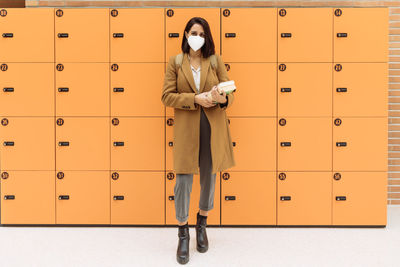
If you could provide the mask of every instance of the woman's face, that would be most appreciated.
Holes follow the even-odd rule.
[[[188,39],[190,35],[196,36],[198,35],[204,38],[205,38],[204,30],[203,29],[202,25],[198,24],[194,24],[194,26],[193,24],[188,34],[185,30],[185,34],[187,40]]]

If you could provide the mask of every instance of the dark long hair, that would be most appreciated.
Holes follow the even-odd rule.
[[[188,43],[187,39],[185,35],[185,30],[190,36],[190,30],[194,24],[198,24],[202,25],[204,32],[205,43],[204,44],[201,48],[201,52],[203,57],[206,58],[214,54],[215,54],[215,47],[212,36],[210,28],[208,22],[204,19],[200,17],[192,17],[187,23],[183,33],[182,43],[181,48],[183,53],[189,53],[190,51],[190,47]]]

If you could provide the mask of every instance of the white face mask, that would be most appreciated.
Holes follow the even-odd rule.
[[[205,39],[204,38],[200,36],[196,36],[190,35],[188,39],[188,43],[193,50],[196,51],[202,47],[205,41]]]

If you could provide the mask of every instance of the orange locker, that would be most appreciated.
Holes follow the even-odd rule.
[[[277,8],[221,8],[221,48],[223,57],[226,62],[277,62]]]
[[[278,116],[293,117],[332,117],[332,67],[331,63],[278,63],[278,82]]]
[[[333,204],[332,221],[333,225],[387,225],[387,172],[337,172],[333,174],[333,189],[332,198]]]
[[[193,17],[201,17],[207,20],[209,24],[211,32],[215,47],[215,53],[220,55],[220,8],[165,8],[165,27],[166,31],[165,34],[166,50],[166,62],[172,56],[177,54],[181,52],[181,48],[182,40],[184,33],[184,29],[188,21]]]
[[[277,225],[331,225],[332,204],[331,199],[332,189],[331,172],[277,172],[277,180]]]
[[[247,117],[245,118],[229,118],[230,128],[232,138],[234,155],[236,163],[236,165],[226,170],[227,172],[236,171],[276,171],[276,118],[259,118]]]
[[[365,117],[378,116],[388,116],[388,63],[341,63],[339,64],[334,64],[333,81],[333,116],[338,117],[361,116]]]
[[[276,225],[276,172],[221,172],[221,225]]]
[[[7,8],[1,10],[0,22],[0,26],[2,37],[0,40],[0,61],[5,62],[54,62],[54,19],[53,8]]]
[[[332,171],[332,146],[331,148],[332,133],[331,118],[280,118],[278,124],[278,171]]]
[[[165,62],[164,34],[165,26],[164,8],[117,8],[119,9],[110,8],[110,30],[109,34],[110,38],[110,58],[111,62]]]
[[[174,189],[176,182],[176,173],[170,170],[166,170],[166,193],[165,197],[166,205],[166,225],[177,225],[178,223],[176,216],[174,197]],[[201,188],[200,183],[200,176],[195,174],[193,177],[193,181],[191,194],[189,208],[189,214],[188,223],[195,226],[197,218],[197,213],[199,210],[200,192]],[[220,225],[220,214],[221,210],[220,203],[220,171],[216,175],[215,189],[214,196],[214,205],[213,209],[208,212],[207,219],[207,225]]]
[[[110,150],[109,146],[110,138],[110,121],[109,117],[57,117],[56,122],[56,168],[62,170],[110,170]]]
[[[117,118],[112,118],[111,133],[111,169],[118,170],[146,170],[157,171],[165,169],[165,155],[164,144],[165,140],[164,127],[164,117],[119,117]]]
[[[165,175],[164,171],[160,172],[122,172],[116,171],[111,173],[111,197],[111,224],[156,224],[158,225],[165,224]]]
[[[55,18],[55,59],[57,63],[76,62],[109,62],[109,8],[54,8]]]
[[[55,170],[55,152],[54,142],[55,138],[54,127],[54,117],[1,117],[1,127],[0,136],[2,145],[0,158],[1,162],[1,168],[4,170]]]
[[[267,116],[272,117],[276,116],[277,104],[276,89],[277,81],[276,72],[277,70],[276,63],[226,63],[229,77],[230,79],[235,81],[235,84],[238,89],[234,94],[235,97],[233,105],[226,110],[226,114],[230,117],[235,116],[258,116],[256,117]]]
[[[166,117],[165,128],[165,134],[166,138],[165,141],[166,161],[166,169],[168,170],[172,170],[173,168],[173,158],[174,138],[174,130],[173,126],[174,122],[174,117]]]
[[[111,116],[164,116],[165,112],[165,107],[160,101],[160,88],[162,88],[164,80],[164,63],[114,63],[114,68],[116,64],[119,67],[111,69]]]
[[[2,170],[1,177],[1,224],[55,224],[55,202],[54,198],[55,194],[55,179],[54,177],[55,171],[7,171]]]
[[[57,64],[56,79],[56,116],[109,116],[110,112],[109,79],[109,63],[64,63],[62,64]]]
[[[109,171],[57,171],[56,188],[56,224],[110,224],[110,186]]]
[[[334,26],[333,35],[333,62],[387,62],[388,58],[389,42],[388,38],[389,20],[388,21],[389,10],[387,7],[367,8],[334,8],[333,22]]]
[[[332,8],[302,8],[278,8],[278,61],[283,62],[332,62],[332,35],[333,27]]]
[[[0,71],[0,86],[3,90],[0,94],[0,116],[54,116],[54,63],[4,63],[1,67],[3,71]]]
[[[388,121],[387,117],[353,117],[351,118],[333,118],[333,171],[388,171]]]

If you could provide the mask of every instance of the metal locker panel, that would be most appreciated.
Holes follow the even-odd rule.
[[[119,117],[117,118],[112,118],[111,133],[111,169],[122,170],[147,170],[156,171],[165,169],[165,151],[164,147],[165,143],[164,124],[165,117]]]
[[[221,8],[221,34],[222,52],[225,62],[276,62],[277,58],[277,8]]]
[[[111,194],[110,198],[111,204],[111,224],[150,224],[165,225],[165,178],[164,180],[165,172],[140,172],[112,171],[110,179],[111,183]]]
[[[110,224],[110,186],[109,171],[71,171],[57,170],[56,189],[56,224]]]
[[[333,52],[334,62],[388,62],[388,49],[389,42],[388,38],[389,18],[389,10],[387,7],[367,8],[352,8],[334,8],[333,24],[334,22],[333,41],[334,48]]]
[[[166,225],[177,225],[178,221],[176,217],[174,194],[174,189],[176,182],[176,173],[171,170],[166,170],[166,193],[165,197],[166,201]],[[200,183],[200,176],[195,174],[193,177],[193,181],[191,194],[189,208],[188,221],[189,225],[195,225],[197,220],[197,213],[199,210],[200,192],[201,188]],[[220,201],[220,172],[216,172],[216,177],[214,197],[213,204],[214,204],[213,208],[208,212],[207,219],[207,225],[220,225],[220,214],[221,210]]]
[[[245,118],[229,118],[230,124],[229,126],[231,133],[233,145],[233,149],[236,165],[226,170],[227,172],[236,171],[276,171],[276,118],[257,118],[247,117]]]
[[[332,206],[331,199],[332,190],[331,171],[327,172],[278,172],[277,183],[277,225],[331,225],[331,220]]]
[[[277,103],[276,94],[276,84],[277,80],[276,75],[277,68],[275,63],[229,63],[228,74],[230,79],[235,81],[235,84],[238,90],[234,92],[235,99],[231,107],[226,110],[227,116],[267,116],[271,117],[276,116]],[[264,78],[268,76],[268,80]]]
[[[109,8],[54,8],[55,16],[55,58],[57,63],[76,62],[109,62]]]
[[[0,17],[0,27],[2,36],[0,39],[0,61],[7,62],[54,62],[54,19],[53,8],[5,8]]]
[[[383,116],[388,116],[388,63],[342,63],[333,65],[339,65],[338,70],[333,72],[333,116],[337,117],[360,116],[364,117]]]
[[[184,33],[185,27],[187,23],[191,18],[196,16],[204,18],[208,23],[210,27],[212,37],[214,42],[215,48],[215,54],[220,54],[220,8],[165,8],[165,20],[166,38],[166,63],[169,59],[172,55],[173,56],[182,52],[181,48],[182,40]]]
[[[165,25],[164,8],[119,8],[117,9],[109,8],[110,20],[110,58],[112,62],[165,62],[164,32]]]
[[[1,175],[2,179],[1,184],[1,224],[55,224],[55,202],[54,198],[55,192],[55,171],[13,171],[3,170]]]
[[[276,225],[276,172],[221,172],[221,225]]]
[[[332,171],[332,149],[331,145],[332,135],[332,131],[331,118],[324,118],[279,118],[278,123],[278,171]]]
[[[54,142],[55,138],[54,125],[54,117],[1,117],[1,129],[0,134],[2,149],[0,150],[1,154],[0,158],[1,162],[1,168],[5,170],[55,170],[55,152]]]
[[[56,70],[56,116],[109,116],[110,112],[109,78],[109,63],[64,63],[61,71]]]
[[[7,63],[5,64],[6,71],[0,71],[0,86],[2,90],[0,94],[0,112],[1,116],[54,116],[54,63]]]
[[[172,170],[173,168],[173,161],[174,137],[174,126],[173,128],[174,122],[174,117],[166,117],[165,128],[165,135],[166,137],[165,141],[166,157],[166,169],[168,170]]]
[[[110,150],[109,146],[110,140],[110,121],[109,117],[57,117],[56,122],[56,168],[63,170],[110,170]]]
[[[333,9],[323,7],[321,8],[278,8],[278,61],[287,62],[332,62],[332,52],[333,46],[332,37],[333,25],[332,18]]]
[[[333,174],[333,184],[332,203],[333,201],[332,222],[333,225],[387,225],[387,172],[339,172]]]
[[[333,148],[333,171],[388,171],[388,121],[387,117],[353,117],[341,118],[333,118],[333,140],[332,144]],[[336,125],[336,119],[340,119],[340,124]]]
[[[161,97],[160,90],[163,86],[164,78],[164,63],[117,63],[118,67],[116,71],[110,70],[111,74],[111,116],[164,116],[164,110],[165,106],[161,103]]]
[[[278,116],[291,117],[332,117],[332,67],[331,63],[284,63],[279,64],[278,79],[278,105]]]

